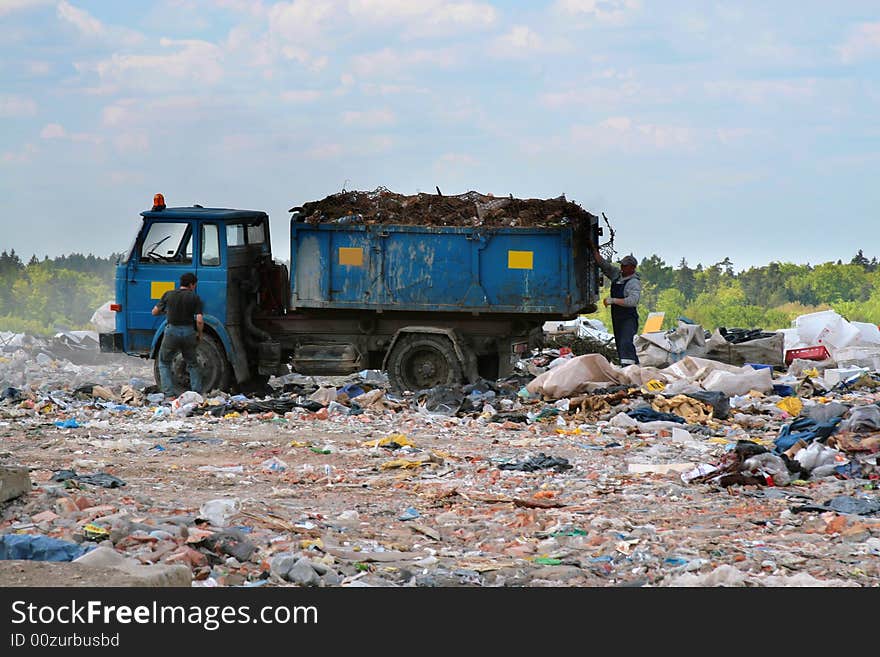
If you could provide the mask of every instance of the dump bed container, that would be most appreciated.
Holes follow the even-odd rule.
[[[481,313],[508,313],[563,316],[595,311],[598,288],[596,267],[588,246],[589,231],[596,237],[596,220],[552,227],[494,227],[424,226],[377,224],[360,225],[327,223],[314,224],[291,220],[291,305],[295,308],[342,308],[370,310],[431,311]]]

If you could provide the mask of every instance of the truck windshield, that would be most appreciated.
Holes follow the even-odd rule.
[[[189,224],[185,222],[156,222],[150,226],[141,245],[140,262],[176,262],[180,263],[191,262],[192,254]]]

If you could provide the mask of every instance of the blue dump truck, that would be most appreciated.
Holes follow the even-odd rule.
[[[289,266],[272,258],[269,217],[262,211],[192,207],[166,207],[160,194],[151,210],[145,211],[132,248],[116,267],[115,332],[100,335],[101,350],[157,359],[165,322],[165,315],[153,316],[150,311],[165,291],[177,286],[181,273],[192,271],[199,277],[197,291],[204,301],[205,336],[198,349],[205,390],[254,390],[264,386],[269,377],[293,371],[308,375],[344,375],[367,369],[384,369],[395,388],[413,391],[485,378],[493,380],[510,374],[518,357],[541,343],[543,321],[595,311],[600,278],[588,244],[601,234],[597,217],[566,199],[518,199],[469,194],[449,197],[438,194],[398,195],[381,188],[373,192],[344,192],[291,209]],[[180,355],[172,368],[177,383],[185,388],[189,378]]]

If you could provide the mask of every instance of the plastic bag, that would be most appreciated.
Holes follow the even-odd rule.
[[[207,520],[213,525],[219,527],[224,527],[230,518],[237,514],[240,509],[240,501],[235,498],[224,498],[211,500],[201,505],[199,511],[199,516]]]
[[[703,387],[707,390],[721,392],[729,396],[746,394],[751,390],[756,390],[760,392],[769,392],[772,388],[772,374],[771,370],[764,368],[756,370],[744,367],[741,373],[733,373],[722,371],[714,371],[707,375],[703,382]]]

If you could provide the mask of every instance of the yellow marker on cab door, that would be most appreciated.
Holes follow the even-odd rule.
[[[175,283],[172,281],[152,281],[150,290],[151,292],[151,299],[161,299],[161,298],[165,292],[175,289]]]

